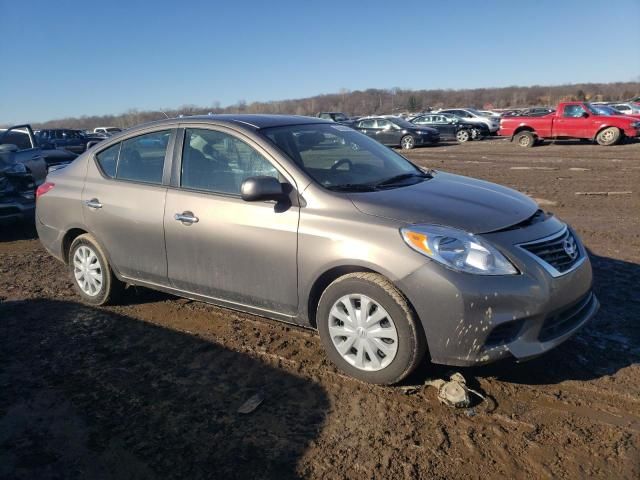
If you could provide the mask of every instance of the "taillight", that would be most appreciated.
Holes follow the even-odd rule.
[[[36,192],[36,198],[37,198],[45,194],[54,188],[55,184],[50,182],[46,182],[37,187]]]

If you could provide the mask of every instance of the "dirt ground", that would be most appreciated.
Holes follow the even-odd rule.
[[[376,478],[640,478],[640,143],[605,148],[581,143],[546,145],[526,150],[499,139],[460,145],[448,145],[414,150],[407,156],[422,165],[494,181],[525,192],[577,229],[592,255],[596,292],[603,306],[596,319],[565,344],[544,356],[524,364],[505,362],[487,367],[461,370],[471,384],[490,398],[468,409],[453,410],[438,403],[434,389],[425,387],[410,395],[398,387],[370,386],[342,376],[326,361],[318,337],[312,332],[268,320],[141,289],[129,288],[123,305],[96,309],[78,304],[65,268],[46,254],[29,228],[0,230],[0,478]],[[426,363],[404,384],[420,385],[428,378],[448,371]],[[264,402],[250,415],[237,414],[238,407],[256,392],[264,395]],[[633,194],[581,195],[577,192],[629,192]]]

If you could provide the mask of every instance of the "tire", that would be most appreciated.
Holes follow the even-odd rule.
[[[463,129],[462,129],[457,132],[456,133],[456,139],[459,143],[463,143],[467,142],[472,139],[472,134],[469,130]]]
[[[406,135],[401,138],[400,145],[403,150],[409,150],[414,148],[415,146],[415,139],[410,135]]]
[[[319,301],[316,318],[320,336],[325,348],[327,356],[338,368],[354,378],[368,383],[389,385],[399,382],[412,372],[424,357],[426,350],[426,340],[418,319],[404,296],[383,276],[373,273],[358,272],[345,275],[337,279],[326,288]],[[373,321],[368,327],[361,323],[358,313],[366,300],[368,306],[366,318]],[[343,354],[338,350],[341,345],[343,349]],[[351,323],[354,316],[355,322]]]
[[[124,289],[124,284],[116,278],[102,249],[90,234],[84,234],[77,237],[72,243],[69,253],[69,267],[75,289],[83,302],[93,305],[104,305],[116,302],[120,297]]]
[[[596,140],[599,145],[604,146],[609,146],[616,145],[621,140],[622,134],[619,128],[613,127],[609,127],[600,131],[596,136]]]
[[[516,143],[520,146],[526,148],[530,148],[534,146],[536,142],[536,136],[532,132],[528,131],[524,131],[517,134],[515,138]]]

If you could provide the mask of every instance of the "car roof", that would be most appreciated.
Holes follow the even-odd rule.
[[[207,115],[188,116],[165,119],[147,123],[134,127],[136,130],[142,127],[169,125],[180,123],[189,123],[234,124],[250,128],[256,130],[273,127],[284,126],[310,124],[333,124],[333,122],[315,117],[298,116],[294,115],[260,114],[211,114]]]

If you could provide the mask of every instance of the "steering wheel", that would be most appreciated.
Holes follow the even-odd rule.
[[[341,158],[343,159],[338,160],[330,167],[330,171],[332,172],[336,172],[339,167],[344,164],[348,164],[349,165],[349,169],[350,171],[353,167],[353,162],[350,160],[346,158]]]

